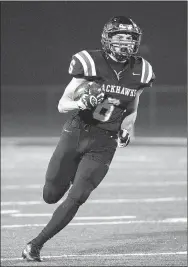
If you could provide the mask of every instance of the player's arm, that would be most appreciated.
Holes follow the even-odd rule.
[[[139,102],[139,98],[143,90],[139,90],[137,93],[135,98],[134,101],[130,102],[125,112],[125,116],[126,116],[122,122],[120,132],[119,130],[118,137],[118,146],[122,148],[127,146],[129,144],[130,140],[130,134],[129,134],[135,122],[137,117],[137,113]]]
[[[143,82],[140,87],[141,89],[137,91],[136,98],[135,97],[134,101],[130,102],[127,108],[125,115],[126,116],[121,125],[121,129],[125,129],[129,132],[130,132],[135,122],[137,117],[137,113],[139,101],[139,98],[145,87],[152,87],[152,85],[156,77],[152,69],[151,65],[147,62],[146,62],[148,65],[148,73],[144,73],[144,77]],[[149,82],[148,80],[149,78]]]
[[[139,102],[139,98],[143,90],[139,90],[139,92],[138,90],[135,98],[134,101],[130,102],[126,109],[125,114],[126,116],[122,122],[121,127],[121,129],[125,129],[129,132],[130,132],[135,122],[137,117],[137,113]]]
[[[130,141],[130,137],[129,133],[131,130],[135,122],[137,117],[137,113],[139,101],[139,98],[142,92],[145,87],[152,87],[152,84],[153,82],[156,78],[151,65],[146,60],[142,59],[142,61],[145,67],[142,69],[142,73],[141,80],[140,89],[137,93],[135,100],[129,104],[126,111],[125,112],[125,117],[123,121],[122,120],[121,128],[119,132],[118,141],[118,146],[120,147],[124,147],[128,145]]]
[[[64,93],[60,100],[58,105],[58,109],[60,113],[65,113],[72,110],[76,109],[80,109],[82,110],[88,108],[88,101],[90,101],[90,98],[83,94],[83,95],[78,101],[74,101],[74,92],[77,87],[83,83],[88,79],[88,77],[95,75],[93,74],[93,70],[94,66],[88,63],[91,57],[88,52],[84,50],[85,51],[78,52],[77,54],[73,55],[69,68],[69,74],[73,77],[72,79],[65,89]],[[88,57],[88,60],[84,59]]]
[[[84,109],[84,106],[82,106],[82,102],[80,100],[76,101],[74,101],[74,97],[73,99],[75,89],[80,85],[86,81],[85,79],[81,78],[77,78],[73,77],[72,79],[65,89],[64,93],[60,100],[59,99],[58,107],[58,111],[61,113],[66,113],[66,112],[81,108]]]

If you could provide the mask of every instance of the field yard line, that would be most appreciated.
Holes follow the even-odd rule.
[[[42,201],[4,201],[6,202],[1,202],[1,206],[8,206],[21,205],[19,206],[26,205],[37,205],[44,204],[44,202]]]
[[[11,190],[15,190],[22,189],[20,190],[27,189],[39,189],[43,187],[43,185],[41,184],[30,184],[28,185],[11,185],[1,186],[1,189],[6,190],[6,189]]]
[[[164,181],[162,182],[139,182],[135,183],[127,182],[109,182],[101,184],[100,187],[132,187],[130,186],[137,187],[147,187],[152,186],[150,187],[163,186],[178,186],[187,185],[187,181]],[[27,189],[41,189],[43,186],[43,184],[31,184],[27,185],[11,185],[1,186],[1,189],[4,190],[17,190],[22,189],[20,190]]]
[[[76,226],[95,225],[109,225],[128,224],[146,224],[165,223],[169,224],[174,223],[187,223],[187,218],[167,218],[169,219],[159,220],[142,220],[124,221],[120,221],[102,222],[89,222],[73,223],[69,223],[69,226]],[[45,224],[17,224],[13,225],[1,225],[1,229],[19,228],[28,227],[43,227],[47,225]]]
[[[121,219],[133,219],[137,217],[135,216],[102,216],[92,217],[88,216],[86,217],[76,217],[72,219],[75,220],[104,220]],[[43,214],[39,213],[33,214],[31,213],[27,214],[21,213],[17,213],[19,214],[13,214],[10,216],[15,217],[48,217],[53,215],[49,213]]]
[[[18,213],[20,211],[18,210],[1,210],[1,214],[9,214]]]
[[[165,198],[159,198],[133,199],[93,199],[93,200],[91,199],[87,201],[88,204],[103,203],[101,204],[111,203],[115,204],[120,203],[147,203],[164,202],[168,202],[183,201],[187,201],[187,198],[185,197],[169,197]],[[1,206],[5,206],[26,205],[37,205],[46,204],[45,202],[41,200],[42,201],[3,201],[1,202]],[[58,204],[62,203],[63,199],[62,201],[59,201]]]
[[[89,203],[147,203],[164,202],[168,202],[181,201],[185,201],[188,199],[185,197],[168,197],[166,198],[154,198],[138,199],[98,199],[88,200]]]
[[[179,252],[165,252],[147,253],[136,253],[118,254],[67,254],[51,256],[43,256],[42,258],[46,259],[55,258],[77,258],[82,257],[80,258],[95,257],[129,257],[134,256],[132,257],[139,256],[162,256],[179,255],[187,255],[187,251],[181,251]],[[16,258],[2,258],[1,261],[10,261],[23,260],[22,258],[18,258],[14,257]]]
[[[161,182],[138,182],[134,183],[124,182],[118,182],[120,183],[116,182],[117,183],[113,182],[110,182],[101,184],[100,187],[122,187],[126,186],[129,187],[127,186],[139,187],[152,186],[150,187],[161,186],[168,186],[177,185],[175,186],[179,185],[179,186],[183,185],[187,185],[187,181],[165,181]]]

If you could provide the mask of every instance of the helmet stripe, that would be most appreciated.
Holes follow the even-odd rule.
[[[78,59],[81,63],[83,67],[85,77],[86,76],[88,76],[88,67],[85,61],[79,53],[75,54],[74,56],[78,58]]]
[[[147,83],[151,80],[152,76],[152,68],[150,64],[146,60],[142,58],[142,71],[141,82],[143,83]]]
[[[81,52],[84,57],[85,57],[86,61],[87,63],[88,61],[88,66],[90,66],[91,75],[89,76],[96,76],[96,70],[94,61],[89,53],[85,50],[84,50]]]

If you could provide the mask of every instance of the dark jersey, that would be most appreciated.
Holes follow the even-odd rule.
[[[103,129],[117,132],[118,131],[126,113],[126,109],[128,104],[135,99],[137,91],[145,87],[151,86],[151,83],[154,79],[154,75],[151,64],[141,57],[131,57],[127,63],[120,63],[114,62],[111,58],[107,59],[102,50],[98,50],[89,51],[84,50],[72,56],[72,59],[69,69],[69,74],[77,78],[83,78],[87,80],[100,80],[102,83],[102,87],[105,92],[105,98],[103,102],[96,107],[93,111],[87,110],[79,111],[79,115],[85,123],[95,125]],[[109,102],[108,98],[112,98],[117,100],[119,104],[115,105]]]

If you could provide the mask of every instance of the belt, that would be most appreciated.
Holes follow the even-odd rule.
[[[117,139],[117,132],[106,130],[98,127],[94,125],[88,124],[86,123],[78,117],[76,117],[78,116],[74,117],[71,124],[82,129],[87,132],[94,133],[101,133],[101,134],[110,136],[112,138]]]
[[[84,123],[85,124],[81,123],[84,125],[81,125],[82,129],[87,132],[94,133],[99,133],[110,136],[112,138],[116,139],[117,137],[117,133],[112,131],[107,130],[97,127],[93,125],[86,124]]]

